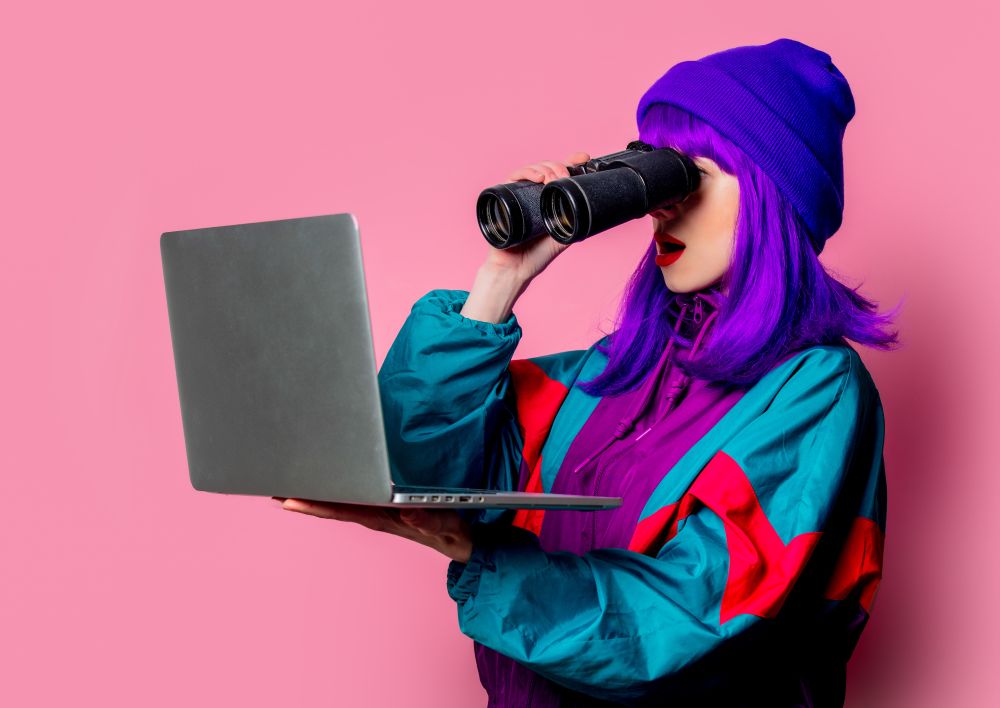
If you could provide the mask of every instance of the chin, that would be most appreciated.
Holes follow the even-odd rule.
[[[674,293],[685,293],[698,292],[708,288],[718,282],[718,278],[714,279],[698,279],[686,278],[670,271],[671,266],[660,266],[665,284],[670,291]]]
[[[697,288],[690,287],[690,283],[669,272],[670,266],[661,266],[661,270],[665,284],[670,291],[674,293],[684,293],[693,291]]]

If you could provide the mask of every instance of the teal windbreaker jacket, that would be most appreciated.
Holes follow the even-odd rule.
[[[868,618],[881,575],[886,507],[883,410],[877,390],[857,352],[847,344],[814,346],[790,354],[750,388],[721,387],[685,376],[673,362],[694,355],[719,303],[710,291],[679,297],[675,326],[695,339],[691,351],[669,345],[658,366],[638,390],[615,397],[590,397],[573,384],[593,378],[608,362],[598,347],[512,360],[522,332],[515,315],[496,325],[460,315],[467,291],[432,290],[417,301],[383,362],[378,378],[394,478],[401,483],[622,496],[621,508],[594,512],[566,510],[490,511],[473,517],[475,545],[469,562],[449,564],[446,589],[456,602],[460,629],[474,640],[477,664],[491,706],[716,705],[843,705],[846,663]]]

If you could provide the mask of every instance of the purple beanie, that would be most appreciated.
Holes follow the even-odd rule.
[[[743,150],[762,169],[789,200],[808,227],[815,252],[820,254],[826,241],[841,226],[844,198],[842,142],[846,126],[855,113],[854,99],[847,81],[827,54],[795,40],[783,38],[767,44],[737,47],[674,65],[644,93],[637,108],[637,124],[640,128],[647,110],[655,103],[673,104],[703,120]]]

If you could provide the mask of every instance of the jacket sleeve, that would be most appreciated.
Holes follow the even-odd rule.
[[[659,511],[660,533],[653,533],[644,552],[628,549],[597,549],[582,555],[542,551],[533,535],[512,528],[504,538],[480,530],[468,562],[448,564],[448,593],[457,603],[460,629],[469,637],[520,662],[544,676],[577,692],[635,705],[702,659],[764,634],[794,587],[831,517],[831,512],[850,475],[881,471],[881,417],[873,412],[881,404],[866,372],[860,372],[852,353],[811,357],[781,386],[770,405],[728,440],[707,463],[681,497]]]
[[[394,481],[407,485],[481,488],[508,491],[542,491],[540,476],[541,451],[563,403],[593,349],[564,351],[547,355],[511,360],[522,331],[513,313],[506,322],[494,324],[464,317],[461,312],[469,292],[458,290],[432,290],[417,301],[386,356],[378,376],[385,432]],[[495,510],[478,515],[482,518],[501,518]]]
[[[520,461],[521,436],[512,402],[511,380],[507,369],[522,333],[514,313],[507,321],[497,324],[465,318],[460,312],[469,293],[455,290],[432,290],[417,300],[387,354],[377,376],[393,480],[400,484],[514,490]]]

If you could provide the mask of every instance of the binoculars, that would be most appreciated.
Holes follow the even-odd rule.
[[[585,163],[567,167],[571,177],[554,180],[544,185],[528,180],[499,184],[482,191],[477,201],[477,219],[484,237],[494,248],[505,249],[547,234],[561,243],[568,244],[577,242],[658,209],[665,208],[682,201],[700,186],[700,171],[689,157],[671,148],[657,148],[637,140],[629,143],[625,150],[589,160]]]

